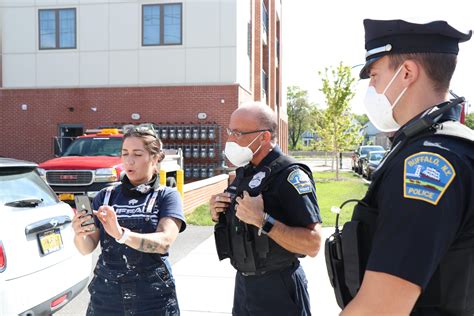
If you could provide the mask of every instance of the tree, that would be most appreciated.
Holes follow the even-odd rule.
[[[465,125],[472,129],[474,129],[474,113],[470,113],[465,116]]]
[[[342,61],[337,68],[326,68],[324,72],[319,72],[322,82],[322,87],[320,90],[324,94],[327,106],[323,113],[321,122],[316,126],[318,134],[327,145],[327,149],[333,152],[336,157],[336,179],[339,179],[339,152],[346,151],[352,149],[354,145],[360,142],[360,135],[358,134],[359,124],[353,122],[353,115],[350,111],[350,100],[355,96],[354,87],[355,78],[351,75],[351,68],[342,64]]]
[[[317,108],[314,108],[311,114],[311,123],[310,128],[317,133],[318,137],[318,141],[316,143],[314,147],[317,150],[325,152],[325,161],[324,165],[327,165],[327,152],[331,151],[330,138],[326,137],[321,137],[325,135],[320,135],[322,131],[326,130],[327,126],[327,121],[325,117],[325,111]]]
[[[287,105],[288,123],[288,127],[289,145],[291,149],[295,149],[297,145],[300,138],[304,131],[308,129],[310,125],[310,114],[313,107],[308,101],[307,91],[303,90],[297,86],[290,86],[287,90]]]
[[[353,114],[355,119],[359,122],[361,126],[364,126],[369,120],[368,116],[365,114]]]

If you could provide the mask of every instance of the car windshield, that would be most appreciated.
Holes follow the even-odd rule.
[[[29,204],[33,206],[40,205],[40,206],[53,205],[58,203],[56,196],[54,193],[34,169],[28,168],[0,168],[0,205],[4,205],[8,203],[24,201],[26,203],[17,203],[18,206]],[[33,204],[32,201],[39,201]]]
[[[362,147],[361,150],[361,155],[366,155],[371,151],[375,151],[384,150],[383,147],[379,146],[370,146],[366,147]]]
[[[117,157],[121,155],[122,138],[116,137],[88,137],[86,138],[81,138],[77,139],[70,145],[66,151],[63,156],[112,156]]]
[[[379,161],[384,157],[384,153],[380,152],[381,153],[370,153],[369,156],[369,160],[372,161]]]

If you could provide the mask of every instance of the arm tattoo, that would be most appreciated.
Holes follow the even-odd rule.
[[[148,253],[162,253],[167,252],[168,248],[163,245],[161,245],[158,241],[145,238],[141,238],[141,242],[139,247],[138,250]]]
[[[139,247],[138,250],[143,251],[144,251],[144,249],[145,239],[143,238],[141,238],[141,242]]]

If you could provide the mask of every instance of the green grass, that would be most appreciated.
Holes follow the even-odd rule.
[[[313,176],[316,181],[317,182],[321,182],[336,181],[336,172],[334,171],[325,171],[323,172],[315,172],[314,171]],[[340,170],[339,175],[339,181],[344,180],[348,180],[359,179],[359,178],[355,173],[346,171],[342,172]]]
[[[201,226],[213,226],[214,224],[211,219],[209,205],[209,203],[205,203],[196,208],[192,213],[186,216],[186,220],[187,224],[189,224]]]
[[[340,173],[340,181],[335,181],[335,172],[315,172],[313,175],[316,181],[318,203],[323,221],[323,226],[327,227],[335,225],[336,214],[330,212],[332,206],[338,206],[347,199],[361,199],[366,193],[368,185],[363,182],[359,177],[352,172],[344,172]],[[210,226],[214,225],[211,219],[209,209],[209,204],[205,203],[197,208],[194,212],[186,216],[186,220],[188,224],[204,226]],[[351,218],[353,208],[354,204],[349,204],[342,210],[339,223],[341,225]]]
[[[345,201],[349,199],[361,199],[366,193],[368,186],[359,177],[350,175],[342,181],[320,181],[318,173],[315,173],[318,203],[324,227],[333,226],[335,225],[336,214],[332,213],[330,210],[333,205],[338,207]],[[344,207],[344,208],[341,212],[339,223],[341,225],[350,219],[352,214],[353,208],[356,204],[352,203]]]

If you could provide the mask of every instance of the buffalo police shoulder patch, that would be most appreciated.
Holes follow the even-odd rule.
[[[308,193],[312,191],[312,185],[308,175],[303,171],[299,169],[295,169],[288,175],[287,180],[296,189],[300,195]]]
[[[404,168],[404,198],[421,200],[432,204],[436,206],[446,190],[455,177],[456,173],[450,162],[443,157],[441,155],[429,152],[420,152],[410,156],[405,159]]]

